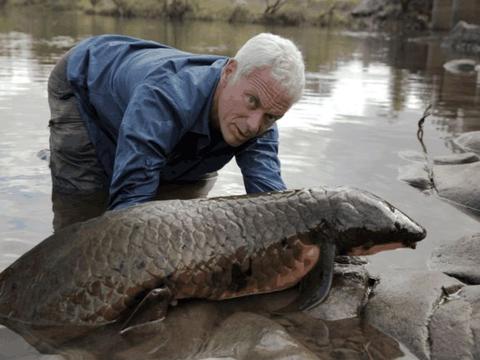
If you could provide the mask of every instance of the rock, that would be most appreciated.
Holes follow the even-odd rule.
[[[455,51],[469,53],[480,53],[480,26],[469,24],[461,20],[450,32],[443,42],[441,46],[449,48]]]
[[[459,153],[437,156],[433,157],[432,162],[436,165],[449,165],[470,163],[480,161],[480,156],[473,152],[463,152]],[[425,172],[427,170],[425,162],[427,161],[426,155],[417,151],[403,151],[398,155],[402,158],[408,161],[425,164],[423,167]],[[401,169],[404,171],[399,171],[400,174],[404,175],[409,169],[408,165]],[[480,153],[480,144],[479,146],[479,155]],[[460,146],[453,145],[457,148]]]
[[[453,242],[444,244],[436,248],[432,253],[428,264],[430,269],[443,272],[460,280],[468,284],[480,285],[480,232],[476,234],[465,236]]]
[[[464,152],[472,152],[480,156],[480,131],[474,131],[470,132],[467,132],[460,135],[452,140],[453,145],[458,148]]]
[[[237,360],[257,359],[259,360],[276,359],[280,360],[295,359],[316,360],[320,359],[314,353],[310,351],[290,336],[283,327],[272,320],[257,314],[240,312],[232,315],[222,322],[210,338],[203,353],[211,357],[222,358],[231,357]]]
[[[447,62],[443,65],[444,69],[449,72],[453,74],[460,75],[470,75],[475,74],[476,61],[475,61],[471,59],[455,59]]]
[[[37,157],[41,160],[43,160],[49,162],[50,160],[50,150],[48,149],[41,149],[41,150],[37,152]]]
[[[466,153],[456,154],[446,155],[442,156],[438,156],[433,159],[433,163],[437,165],[454,165],[471,163],[475,162],[480,161],[480,157],[476,154],[472,152],[464,152]]]
[[[477,216],[480,215],[480,162],[470,163],[472,164],[448,165],[433,166],[433,170],[435,185],[439,196],[443,199],[450,200],[454,205],[458,205],[463,210],[472,213]]]
[[[439,197],[457,207],[466,213],[480,219],[480,161],[470,163],[464,163],[453,165],[432,165],[433,183],[429,176],[426,164],[422,164],[416,163],[400,168],[400,172],[399,179],[421,190],[435,190]],[[453,155],[449,161],[455,162]]]
[[[23,339],[12,331],[0,325],[0,358],[9,359],[33,360],[39,357],[40,353]]]
[[[410,360],[416,357],[405,351],[401,350],[397,341],[385,335],[371,325],[367,324],[358,318],[322,322],[311,317],[305,313],[298,312],[296,313],[286,314],[274,318],[275,321],[283,326],[293,338],[306,346],[317,355],[320,359],[393,359],[398,358],[405,354]]]
[[[464,286],[461,282],[440,272],[399,270],[382,273],[379,283],[375,288],[365,309],[364,316],[369,323],[403,343],[417,356],[421,359],[430,359],[429,326],[430,319],[435,310],[445,296],[445,292],[452,293]]]
[[[355,17],[367,17],[377,13],[382,10],[384,5],[384,1],[380,0],[364,0],[361,2],[352,10],[351,15]]]
[[[439,305],[432,317],[429,326],[431,349],[431,358],[437,360],[464,359],[476,359],[480,358],[480,286],[467,286],[462,288],[458,295],[452,296]]]
[[[60,350],[61,354],[76,354],[79,348],[87,354],[96,354],[99,359],[113,359],[117,360],[130,359],[181,360],[188,359],[209,360],[276,359],[336,359],[346,356],[353,359],[368,358],[382,358],[391,359],[401,357],[403,353],[397,341],[369,325],[364,323],[358,318],[335,321],[322,321],[302,312],[282,313],[275,312],[291,302],[297,294],[296,289],[281,292],[220,301],[187,300],[180,301],[178,306],[171,308],[164,320],[133,333],[129,333],[122,336],[118,335],[118,326],[109,327],[80,339],[75,340]],[[156,310],[153,303],[151,310]]]
[[[399,172],[399,180],[403,181],[407,183],[411,186],[423,191],[432,189],[432,184],[428,176],[426,164],[417,163],[413,163],[405,166],[400,167]]]

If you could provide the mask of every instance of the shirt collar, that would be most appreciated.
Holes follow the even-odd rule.
[[[223,68],[228,60],[228,58],[223,58],[216,61],[211,65],[212,75],[216,77],[212,90],[208,99],[205,104],[205,108],[199,120],[194,125],[189,131],[199,135],[200,135],[197,145],[197,151],[201,150],[210,144],[212,137],[212,130],[210,126],[210,114],[213,101],[214,94],[220,79],[220,76]]]

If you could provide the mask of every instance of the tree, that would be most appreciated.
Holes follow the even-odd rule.
[[[184,16],[189,12],[192,11],[192,7],[189,3],[188,0],[164,0],[163,5],[164,3],[164,12],[169,18],[179,20],[183,20]]]
[[[400,2],[401,8],[403,13],[406,13],[408,10],[410,2],[410,0],[400,0]]]
[[[270,16],[275,15],[278,11],[288,0],[275,0],[271,3],[270,4],[270,0],[264,0],[266,5],[266,7],[264,11],[264,16]]]
[[[92,4],[93,9],[95,9],[96,5],[102,0],[90,0],[91,6]]]
[[[130,9],[128,4],[128,0],[112,0],[117,9],[118,12],[121,17],[131,15]]]

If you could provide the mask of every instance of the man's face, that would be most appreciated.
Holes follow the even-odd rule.
[[[252,138],[260,135],[270,128],[276,120],[282,117],[291,106],[292,102],[286,90],[271,76],[269,68],[254,69],[249,75],[239,77],[235,82],[231,81],[236,70],[236,64],[235,60],[230,60],[225,67],[219,84],[217,88],[216,114],[213,115],[213,124],[220,130],[225,141],[230,145],[235,147],[240,145]]]

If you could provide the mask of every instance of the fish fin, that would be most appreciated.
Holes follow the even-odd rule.
[[[128,317],[121,327],[120,334],[123,335],[131,331],[147,324],[151,324],[163,321],[166,315],[169,304],[173,296],[171,291],[166,287],[160,287],[152,290],[145,296]],[[147,317],[144,310],[148,308],[150,312]]]
[[[328,296],[332,283],[336,251],[336,246],[334,241],[324,239],[320,244],[320,259],[314,267],[301,281],[299,289],[300,293],[296,299],[290,304],[275,312],[283,313],[299,311],[312,309],[314,307],[325,301]]]

